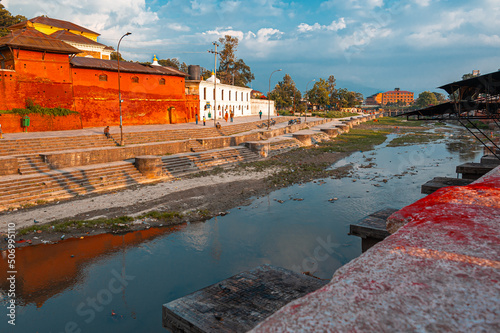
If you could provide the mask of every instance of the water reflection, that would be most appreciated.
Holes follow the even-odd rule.
[[[81,282],[85,277],[82,271],[95,260],[132,246],[137,245],[160,236],[166,235],[185,229],[185,224],[166,228],[156,228],[118,235],[112,234],[104,234],[76,239],[70,239],[54,244],[44,244],[16,249],[16,268],[18,273],[16,277],[16,300],[19,305],[25,306],[31,304],[41,307],[47,300]],[[8,270],[6,256],[6,251],[2,251],[2,260],[0,260],[0,288],[4,291],[8,290],[7,272]]]

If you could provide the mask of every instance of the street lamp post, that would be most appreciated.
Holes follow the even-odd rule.
[[[217,55],[221,53],[217,52],[217,47],[220,45],[216,42],[211,43],[214,45],[215,51],[210,50],[207,52],[212,53],[213,53],[215,57],[214,72],[214,126],[216,126],[217,110],[216,94],[216,90],[217,82],[216,83],[217,77],[216,79],[217,71]]]
[[[119,104],[120,124],[120,146],[124,146],[123,137],[123,132],[122,111],[122,100],[121,96],[120,77],[120,56],[119,49],[121,41],[125,36],[132,35],[130,34],[132,33],[128,32],[127,33],[123,35],[120,39],[118,43],[117,50],[117,58],[118,78],[118,84],[119,100]]]
[[[268,97],[267,95],[268,101],[268,117],[267,130],[269,130],[270,126],[270,91],[271,79],[272,75],[276,72],[282,71],[282,69],[279,69],[272,72],[269,78],[269,84]]]
[[[315,79],[313,79],[309,81],[306,85],[306,98],[305,115],[305,122],[307,122],[307,118],[308,104],[308,84],[311,82],[315,81]]]

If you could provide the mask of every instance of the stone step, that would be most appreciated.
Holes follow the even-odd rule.
[[[443,187],[452,186],[463,186],[468,185],[474,180],[470,179],[449,178],[447,177],[436,177],[421,186],[421,194],[430,194],[434,192]]]
[[[474,179],[472,180],[478,179],[482,176],[484,175],[499,165],[493,164],[471,163],[463,163],[465,164],[458,165],[456,168],[456,173],[462,174],[462,178],[465,179]]]

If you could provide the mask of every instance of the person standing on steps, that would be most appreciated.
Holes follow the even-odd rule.
[[[227,123],[228,119],[228,113],[226,110],[224,117],[224,118]]]
[[[0,139],[3,139],[3,133],[2,128],[0,123]]]
[[[262,112],[260,109],[259,114],[260,119],[262,119]]]
[[[206,126],[206,119],[204,115],[202,121],[203,119],[203,126]]]
[[[195,120],[197,126],[198,124],[198,113],[195,114]]]

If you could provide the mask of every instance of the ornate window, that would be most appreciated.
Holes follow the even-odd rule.
[[[165,85],[165,81],[166,82],[164,78],[161,78],[159,81],[159,85]]]
[[[131,79],[131,82],[134,83],[139,83],[139,78],[137,76],[133,76]]]
[[[108,81],[108,76],[106,74],[103,74],[99,75],[99,81]]]

